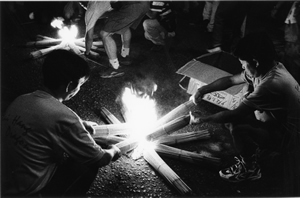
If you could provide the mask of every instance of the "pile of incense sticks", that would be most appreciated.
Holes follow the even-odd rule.
[[[154,148],[150,147],[143,150],[143,157],[158,173],[177,189],[180,194],[185,195],[191,194],[192,190],[180,178],[163,160],[159,155],[160,154],[164,156],[190,163],[196,164],[207,163],[217,165],[221,162],[219,158],[211,156],[205,156],[201,154],[172,147],[171,145],[204,139],[210,139],[210,134],[208,130],[203,130],[177,134],[172,133],[190,124],[190,120],[189,111],[193,105],[192,101],[187,101],[176,108],[158,120],[153,129],[146,135],[146,139],[154,144]],[[122,123],[112,114],[106,108],[102,107],[101,110],[102,117],[105,118],[108,124],[95,127],[96,132],[93,136],[95,140],[108,144],[115,144],[120,149],[122,153],[126,153],[137,148],[139,144],[138,140],[122,137],[124,135],[130,135],[131,130],[135,128],[126,123]]]

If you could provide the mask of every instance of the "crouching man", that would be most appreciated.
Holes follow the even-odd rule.
[[[207,116],[199,116],[195,111],[192,115],[192,123],[197,124],[205,122],[230,123],[230,129],[236,149],[239,154],[236,158],[237,163],[230,167],[220,171],[219,173],[222,178],[228,181],[237,182],[248,180],[255,180],[261,178],[261,170],[258,161],[259,153],[259,149],[271,148],[276,149],[281,153],[284,159],[284,179],[285,192],[284,196],[300,196],[300,92],[300,86],[282,64],[276,60],[276,53],[272,42],[266,34],[260,33],[252,33],[240,40],[235,51],[235,56],[240,60],[243,72],[239,74],[219,79],[212,83],[202,87],[190,98],[197,104],[202,99],[205,94],[215,91],[224,90],[232,86],[244,83],[249,85],[249,92],[242,99],[240,104],[236,109],[223,111]]]
[[[1,136],[2,144],[2,195],[6,197],[19,196],[17,197],[32,196],[83,196],[87,192],[97,173],[98,168],[106,165],[120,157],[120,151],[116,146],[112,145],[104,149],[97,145],[91,135],[94,131],[93,126],[93,122],[84,121],[74,112],[62,103],[74,97],[79,91],[81,87],[88,79],[90,70],[88,64],[81,58],[77,55],[65,50],[55,50],[48,55],[45,59],[42,70],[44,88],[28,94],[22,95],[15,99],[6,111],[2,121],[2,132]]]

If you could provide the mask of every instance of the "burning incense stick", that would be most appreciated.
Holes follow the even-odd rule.
[[[192,192],[192,191],[176,173],[166,164],[156,152],[154,149],[150,148],[146,149],[145,148],[143,155],[145,160],[157,171],[171,184],[176,188],[181,195],[185,195],[193,193]]]
[[[190,132],[179,134],[166,136],[162,137],[155,141],[153,141],[157,144],[163,144],[170,145],[179,143],[183,143],[193,141],[202,139],[206,139],[210,138],[210,133],[207,131],[209,130],[204,130],[195,132]]]
[[[208,162],[214,164],[219,164],[220,160],[219,158],[206,156],[196,153],[188,151],[183,150],[165,145],[161,144],[160,144],[156,146],[155,150],[159,153],[172,158],[182,160],[187,162],[196,164],[199,163]]]
[[[154,140],[164,135],[170,134],[175,131],[180,129],[188,125],[190,121],[190,115],[184,115],[161,126],[156,128],[153,132],[149,133],[146,138],[148,140]]]

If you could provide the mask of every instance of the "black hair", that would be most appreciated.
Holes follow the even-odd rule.
[[[88,78],[90,73],[90,69],[87,62],[82,58],[76,54],[67,50],[58,49],[53,51],[48,54],[44,61],[43,66],[42,72],[43,74],[44,86],[52,90],[58,89],[61,85],[65,85],[70,82],[78,83],[79,79],[83,77]]]
[[[269,36],[264,32],[254,32],[247,35],[239,41],[235,50],[234,53],[235,56],[240,59],[251,63],[255,59],[259,64],[260,65],[257,69],[260,73],[264,74],[268,71],[273,67],[273,63],[277,58],[277,54],[273,43]]]

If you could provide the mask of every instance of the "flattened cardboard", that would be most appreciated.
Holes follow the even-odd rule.
[[[241,72],[242,70],[241,66],[238,60],[230,54],[222,51],[221,52],[206,54],[192,60],[186,64],[177,71],[178,74],[184,75],[184,76],[179,85],[184,89],[190,94],[194,94],[197,90],[197,89],[218,79],[222,77],[229,76]],[[235,109],[239,105],[242,94],[243,96],[242,90],[244,85],[238,85],[230,88],[226,90],[222,91],[213,92],[205,95],[203,99],[224,108],[231,109]]]

